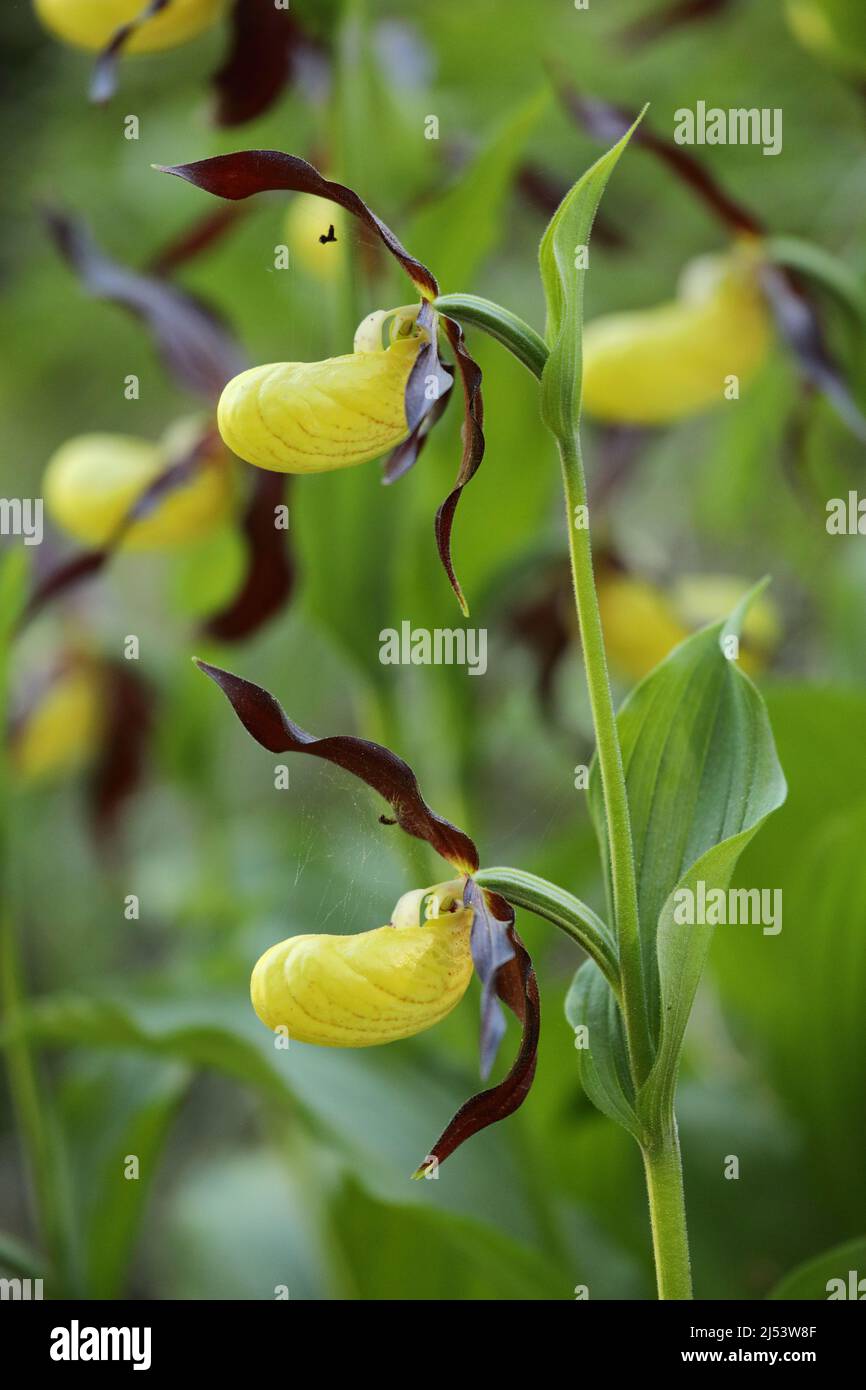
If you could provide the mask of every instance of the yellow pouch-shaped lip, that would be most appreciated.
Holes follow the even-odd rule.
[[[145,7],[146,0],[34,0],[36,13],[44,27],[66,43],[91,51],[98,51],[105,47],[120,26],[137,18]],[[125,50],[130,53],[143,53],[159,51],[184,43],[210,27],[220,15],[224,0],[171,0],[171,4],[162,12],[149,19],[131,37]]]
[[[470,944],[472,910],[462,907],[462,884],[457,884],[454,893],[438,897],[433,906],[438,915],[423,917],[422,903],[443,889],[418,890],[399,901],[389,925],[355,935],[300,935],[272,946],[259,960],[252,974],[251,997],[256,1013],[269,1029],[285,1028],[291,1039],[322,1046],[363,1047],[395,1041],[424,1031],[445,1017],[462,999],[473,972]]]
[[[52,520],[71,536],[88,545],[101,547],[110,543],[134,504],[161,472],[193,446],[201,423],[184,419],[169,432],[161,446],[129,436],[98,433],[76,437],[62,445],[49,462],[43,481],[43,497]],[[120,543],[121,550],[143,550],[181,544],[205,535],[229,513],[232,496],[230,461],[217,440],[213,456],[203,461],[189,480],[167,490],[155,503],[149,514],[133,524]]]
[[[405,410],[405,387],[423,340],[417,337],[397,339],[386,350],[357,352],[319,362],[270,364],[247,370],[227,383],[218,406],[218,425],[225,444],[242,459],[258,467],[286,473],[313,473],[353,466],[378,458],[404,440],[409,433]]]
[[[680,299],[650,309],[603,316],[585,325],[583,348],[583,405],[588,415],[606,421],[635,424],[657,424],[678,420],[724,402],[725,379],[734,374],[742,387],[753,377],[766,358],[772,336],[771,319],[755,274],[751,256],[705,257],[687,267]]]

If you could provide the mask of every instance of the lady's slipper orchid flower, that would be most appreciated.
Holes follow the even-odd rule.
[[[279,363],[252,368],[233,378],[223,390],[218,409],[218,425],[224,441],[240,458],[261,468],[290,473],[315,473],[353,466],[379,457],[405,441],[411,430],[406,414],[406,389],[421,350],[430,340],[429,332],[415,329],[412,323],[417,311],[394,310],[393,323],[408,326],[412,336],[395,336],[387,348],[380,341],[384,311],[375,311],[359,326],[352,354],[312,363]]]
[[[224,0],[172,0],[160,6],[151,6],[153,13],[145,19],[144,12],[147,7],[143,0],[34,0],[36,13],[44,27],[64,42],[86,50],[99,51],[106,47],[120,28],[129,24],[136,24],[126,44],[128,53],[147,53],[160,51],[184,44],[209,28],[217,21],[224,7]]]
[[[88,545],[100,547],[114,543],[124,550],[142,550],[180,545],[207,534],[223,521],[230,511],[233,491],[229,457],[212,431],[203,432],[200,420],[188,419],[176,423],[159,446],[130,436],[95,433],[73,438],[60,447],[49,462],[43,481],[43,494],[50,515],[65,532]]]
[[[253,739],[272,752],[303,752],[338,765],[370,785],[391,804],[394,820],[406,833],[427,841],[461,877],[402,896],[385,926],[352,936],[318,934],[295,936],[274,946],[261,957],[252,974],[251,993],[256,1013],[269,1028],[285,1028],[291,1038],[318,1045],[359,1047],[390,1043],[430,1028],[454,1009],[466,992],[474,966],[482,982],[481,1019],[481,1075],[487,1076],[505,1028],[497,1000],[503,1000],[519,1019],[523,1032],[519,1055],[503,1081],[465,1102],[427,1156],[441,1162],[471,1135],[512,1113],[522,1104],[534,1078],[540,1021],[538,993],[531,961],[515,930],[513,909],[499,894],[481,888],[474,878],[479,862],[476,847],[465,833],[431,811],[409,766],[384,746],[346,735],[318,739],[293,723],[270,693],[228,672],[198,661],[199,666],[223,691]]]
[[[686,267],[676,301],[650,309],[606,315],[586,324],[583,343],[583,405],[588,415],[600,420],[635,425],[660,424],[690,416],[723,402],[727,378],[736,377],[739,387],[746,386],[766,360],[773,337],[771,314],[759,280],[760,261],[754,248],[745,245],[726,255],[701,257]]]
[[[395,235],[352,189],[327,179],[307,161],[275,150],[250,150],[163,169],[216,196],[237,201],[265,191],[294,191],[328,201],[357,218],[380,239],[412,281],[422,300],[415,316],[416,334],[373,349],[317,364],[278,364],[243,373],[224,391],[219,420],[225,437],[247,460],[278,471],[308,472],[354,465],[393,449],[384,474],[389,483],[413,465],[447,401],[454,371],[439,359],[439,328],[441,324],[461,379],[464,400],[463,453],[455,485],[437,512],[435,530],[440,558],[464,612],[468,610],[453,567],[450,550],[454,516],[462,491],[479,467],[484,450],[481,372],[466,348],[458,322],[433,310],[440,289],[432,272],[405,249]],[[403,388],[403,412],[397,398]],[[263,420],[255,420],[261,405]]]

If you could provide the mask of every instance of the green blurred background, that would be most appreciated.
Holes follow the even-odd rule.
[[[384,922],[402,891],[443,878],[442,864],[379,823],[372,796],[323,764],[292,761],[288,792],[274,789],[274,759],[252,744],[189,657],[204,655],[272,689],[304,728],[381,737],[412,763],[430,803],[473,833],[485,864],[511,864],[551,877],[600,907],[602,883],[583,796],[572,777],[593,746],[578,652],[558,664],[550,706],[538,702],[536,663],[514,622],[565,553],[556,458],[538,420],[537,383],[495,345],[470,335],[485,374],[487,456],[457,515],[454,558],[477,625],[489,629],[489,672],[381,667],[378,632],[388,626],[455,627],[459,614],[436,557],[431,521],[459,459],[459,411],[452,405],[413,473],[384,490],[375,465],[294,485],[290,533],[301,576],[291,606],[248,644],[220,648],[195,636],[196,617],[226,589],[230,536],[181,553],[118,557],[102,577],[50,610],[11,648],[12,701],[37,671],[72,642],[116,660],[133,633],[157,704],[145,775],[110,849],[89,834],[82,772],[8,790],[4,1002],[26,1020],[6,1048],[18,1106],[0,1090],[0,1262],[45,1273],[51,1292],[88,1297],[270,1299],[281,1285],[296,1299],[567,1299],[584,1283],[593,1299],[652,1297],[653,1281],[640,1157],[634,1143],[582,1097],[562,1001],[579,960],[572,945],[528,917],[518,923],[538,967],[544,1020],[536,1084],[520,1113],[460,1149],[433,1183],[407,1180],[454,1110],[477,1086],[477,987],[433,1033],[379,1051],[276,1050],[248,1004],[248,971],[264,947],[296,931],[360,931]],[[353,185],[450,290],[487,294],[543,327],[536,255],[545,216],[518,187],[527,163],[565,190],[600,152],[557,104],[544,64],[555,58],[579,91],[649,110],[652,126],[670,136],[675,108],[697,103],[783,108],[784,149],[775,159],[748,145],[699,151],[719,181],[777,231],[810,239],[863,276],[866,106],[857,85],[796,43],[779,3],[743,4],[635,50],[617,39],[627,21],[662,8],[648,3],[570,3],[296,4],[292,8],[332,53],[331,78],[304,81],[252,125],[221,132],[208,125],[206,84],[224,42],[216,31],[174,52],[124,63],[119,94],[105,111],[86,104],[88,59],[42,32],[26,2],[4,5],[2,54],[7,208],[2,225],[5,359],[0,391],[4,496],[38,496],[44,463],[67,437],[104,429],[154,438],[196,404],[170,383],[143,329],[115,307],[87,299],[48,244],[35,208],[49,201],[80,212],[115,258],[140,265],[212,205],[205,195],[150,168],[258,145],[304,154]],[[745,586],[770,572],[781,635],[760,677],[790,788],[789,800],[743,856],[736,882],[784,890],[784,931],[720,928],[692,1023],[679,1105],[697,1296],[762,1297],[797,1263],[864,1232],[866,1029],[866,691],[863,539],[827,536],[824,502],[860,485],[863,450],[779,347],[740,401],[644,439],[594,519],[596,541],[661,590],[685,574],[731,575]],[[389,266],[325,288],[302,268],[273,269],[289,198],[276,195],[252,203],[234,231],[179,275],[230,318],[252,362],[316,359],[348,351],[355,323],[368,311],[413,297]],[[658,163],[634,148],[621,162],[602,208],[622,244],[593,243],[587,314],[667,300],[686,260],[725,245],[724,232]],[[863,334],[828,300],[825,325],[857,398],[865,399]],[[586,467],[598,483],[610,439],[585,425]],[[141,377],[141,400],[123,399],[126,374]],[[127,113],[140,116],[140,140],[122,137]],[[127,1154],[140,1157],[140,1179],[124,1178]],[[740,1179],[724,1179],[727,1155],[739,1156]],[[428,115],[439,116],[439,141],[423,138]],[[140,898],[139,920],[123,915],[128,894]],[[497,1076],[517,1046],[510,1029]]]

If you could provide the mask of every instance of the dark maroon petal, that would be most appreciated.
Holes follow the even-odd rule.
[[[269,620],[281,611],[293,591],[295,580],[295,564],[287,546],[286,533],[275,526],[275,509],[284,503],[288,482],[285,475],[255,469],[256,476],[243,524],[243,532],[248,554],[246,573],[238,592],[224,609],[209,618],[204,629],[206,635],[228,642],[244,640],[254,634]]]
[[[235,0],[231,13],[229,49],[223,64],[211,80],[216,93],[215,122],[222,127],[241,124],[262,114],[270,107],[293,76],[297,57],[311,43],[298,21],[288,9],[275,7],[274,0]]]
[[[96,576],[106,564],[110,554],[108,550],[91,550],[75,554],[52,570],[37,583],[19,619],[19,631],[32,621],[55,599],[62,596],[76,587],[85,580]]]
[[[179,384],[210,399],[218,397],[227,381],[244,369],[245,361],[231,334],[210,308],[190,294],[156,277],[141,273],[113,261],[96,245],[83,223],[55,210],[46,210],[44,216],[53,241],[84,287],[94,298],[112,301],[132,313],[146,324],[166,365]]]
[[[394,234],[353,190],[339,183],[328,180],[312,165],[300,157],[273,150],[249,150],[219,156],[180,166],[156,166],[161,171],[175,175],[216,196],[233,201],[270,191],[297,191],[324,198],[344,208],[371,229],[395,258],[425,297],[434,298],[438,293],[438,284],[429,269],[409,254]]]
[[[463,452],[455,487],[439,508],[435,523],[436,540],[441,560],[464,614],[468,615],[468,606],[454,570],[451,554],[451,536],[455,512],[464,487],[474,477],[483,458],[485,444],[483,430],[483,402],[481,392],[482,371],[466,349],[463,333],[459,323],[443,315],[442,319],[460,374],[464,398],[464,419],[461,432]]]
[[[117,88],[118,64],[124,48],[137,30],[170,4],[173,0],[149,0],[135,18],[119,27],[114,33],[107,45],[98,56],[92,72],[90,88],[90,100],[98,104],[105,104],[114,94]]]
[[[433,311],[429,303],[425,301],[418,314],[417,324],[430,333],[430,338],[419,353],[408,378],[405,394],[405,412],[410,431],[409,437],[390,454],[384,466],[383,481],[389,485],[401,477],[414,465],[426,442],[430,430],[444,412],[453,386],[453,372],[441,361]]]
[[[391,484],[403,476],[413,467],[427,442],[432,428],[444,412],[448,402],[451,386],[441,395],[427,415],[416,427],[405,441],[396,447],[386,459],[383,469],[383,483]]]
[[[654,13],[640,18],[627,26],[620,35],[622,41],[629,47],[639,47],[660,37],[673,30],[715,18],[730,6],[732,0],[672,0]]]
[[[480,1043],[480,1067],[482,1080],[487,1080],[505,1032],[505,1021],[498,999],[497,981],[500,969],[514,957],[515,952],[509,934],[514,925],[514,909],[498,894],[483,890],[470,877],[464,891],[464,903],[473,908],[474,916],[471,931],[471,951],[475,969],[482,984]]]
[[[98,758],[89,782],[88,797],[91,819],[97,840],[112,843],[123,807],[139,787],[144,772],[146,751],[153,725],[154,691],[129,662],[113,662],[104,670],[105,720]]]
[[[762,274],[762,282],[781,336],[791,350],[806,380],[826,396],[850,431],[860,440],[866,440],[866,418],[854,398],[842,370],[827,345],[818,315],[810,298],[789,272],[777,266],[766,266]]]
[[[514,1113],[524,1101],[534,1079],[540,1030],[540,1004],[536,979],[530,958],[515,929],[511,927],[509,935],[514,951],[513,958],[499,968],[496,978],[498,994],[519,1020],[523,1028],[521,1044],[515,1063],[505,1078],[497,1085],[474,1096],[459,1109],[413,1176],[417,1178],[424,1177],[433,1158],[440,1164],[461,1145],[478,1132]]]
[[[686,153],[683,147],[656,134],[644,119],[633,131],[632,143],[649,151],[659,159],[732,231],[760,235],[764,229],[762,221],[728,195],[693,155]],[[633,126],[638,114],[598,99],[584,97],[561,75],[554,73],[554,80],[561,103],[576,122],[595,139],[606,145],[614,144]]]
[[[240,677],[197,659],[196,665],[220,687],[243,725],[256,741],[273,753],[296,752],[311,754],[341,767],[377,791],[392,807],[396,821],[405,832],[428,843],[461,872],[472,873],[478,866],[477,850],[469,836],[433,812],[422,797],[415,774],[403,760],[382,745],[352,736],[315,737],[292,722],[278,701],[264,689]],[[381,816],[384,824],[394,823]]]
[[[20,628],[25,627],[50,603],[100,572],[111,558],[131,527],[150,514],[159,501],[168,493],[187,484],[201,466],[214,466],[207,461],[212,457],[217,437],[212,427],[208,426],[189,449],[167,466],[135,500],[106,546],[78,553],[41,578],[32,592],[20,620]]]
[[[221,207],[197,219],[175,236],[150,259],[147,266],[147,273],[163,277],[170,275],[177,269],[209,250],[221,240],[235,227],[245,214],[245,210],[233,206]]]

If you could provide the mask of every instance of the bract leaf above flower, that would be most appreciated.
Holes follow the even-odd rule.
[[[243,725],[255,740],[272,753],[299,752],[322,758],[347,770],[378,792],[392,807],[397,824],[407,833],[428,843],[462,873],[472,873],[479,865],[477,850],[471,838],[452,824],[432,811],[421,794],[417,779],[408,764],[384,746],[353,736],[341,735],[317,738],[294,723],[276,699],[268,691],[236,675],[197,659],[197,666],[220,687]]]

